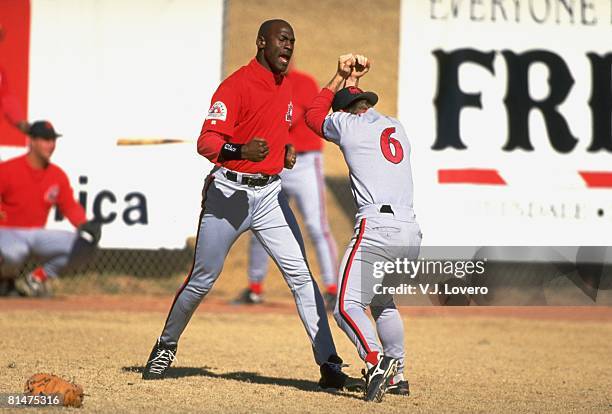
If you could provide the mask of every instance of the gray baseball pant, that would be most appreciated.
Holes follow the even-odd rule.
[[[43,268],[49,277],[58,277],[67,266],[78,264],[87,259],[93,252],[94,248],[88,243],[80,238],[76,232],[57,230],[50,230],[38,228],[0,228],[0,255],[2,259],[2,274],[6,276],[16,274],[22,265],[32,256],[43,261]]]
[[[192,270],[174,300],[161,335],[161,341],[169,345],[176,345],[197,306],[210,290],[220,273],[229,250],[240,234],[251,229],[279,267],[294,297],[298,313],[310,339],[316,363],[320,365],[336,352],[321,294],[311,274],[306,261],[303,242],[297,223],[285,197],[281,193],[281,183],[278,179],[263,186],[253,187],[232,181],[226,177],[224,168],[214,168],[204,184],[202,207]]]

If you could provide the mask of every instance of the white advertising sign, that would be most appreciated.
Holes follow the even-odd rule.
[[[612,65],[612,2],[608,0],[403,0],[401,16],[399,115],[412,141],[415,188],[415,209],[424,234],[424,245],[460,245],[469,246],[540,245],[565,246],[610,245],[612,238]]]
[[[88,218],[97,217],[105,221],[101,248],[181,248],[197,230],[202,184],[211,164],[196,152],[196,140],[210,104],[210,99],[221,78],[223,7],[223,0],[198,1],[134,0],[127,1],[71,0],[60,1],[32,0],[29,84],[29,120],[48,119],[63,136],[57,140],[57,148],[52,160],[67,172],[75,191],[75,197],[85,201]],[[136,139],[182,139],[186,143],[143,146],[116,146],[119,138]],[[58,221],[54,214],[50,214],[48,228],[71,228],[67,220]]]

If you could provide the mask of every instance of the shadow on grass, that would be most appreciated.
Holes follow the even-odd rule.
[[[224,373],[219,374],[211,371],[209,367],[203,367],[199,368],[193,367],[169,367],[166,372],[166,378],[176,378],[200,376],[205,377],[223,379],[256,384],[273,385],[285,387],[295,388],[299,390],[313,392],[327,392],[319,388],[317,382],[306,380],[287,378],[270,377],[251,372],[244,372],[244,371]],[[141,366],[122,367],[123,372],[142,373],[144,368]],[[344,392],[334,392],[334,395],[349,397],[360,399],[360,394],[356,394]]]

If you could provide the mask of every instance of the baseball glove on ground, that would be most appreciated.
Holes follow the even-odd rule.
[[[66,381],[59,377],[51,374],[39,373],[30,377],[27,381],[25,387],[25,393],[29,395],[43,395],[47,396],[54,395],[58,395],[62,400],[64,406],[75,407],[81,407],[84,396],[82,387],[73,383]]]

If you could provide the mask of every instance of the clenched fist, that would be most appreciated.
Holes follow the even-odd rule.
[[[255,162],[259,162],[265,159],[269,152],[267,141],[263,138],[259,137],[255,137],[246,144],[242,145],[241,150],[241,155],[242,159],[244,159]]]
[[[353,70],[355,63],[355,56],[352,54],[341,55],[338,59],[337,74],[344,79],[348,78]]]
[[[294,166],[296,162],[296,158],[297,158],[295,149],[293,145],[289,144],[285,146],[285,156],[284,167],[288,169],[292,169]]]

